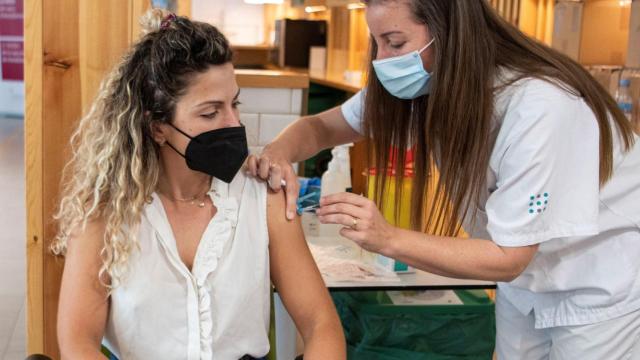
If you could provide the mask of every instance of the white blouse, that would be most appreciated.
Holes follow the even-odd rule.
[[[154,193],[152,203],[145,208],[138,235],[140,248],[134,251],[129,260],[129,270],[121,285],[111,294],[108,321],[103,343],[120,359],[231,359],[236,360],[247,354],[258,358],[269,353],[270,289],[268,234],[266,218],[266,186],[240,172],[230,185],[214,178],[209,194],[218,211],[205,230],[196,253],[192,271],[181,261],[171,227],[160,199]]]

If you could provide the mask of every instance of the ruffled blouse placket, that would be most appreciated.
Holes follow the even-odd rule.
[[[199,302],[200,341],[201,359],[212,359],[212,350],[213,315],[211,311],[211,303],[210,290],[207,280],[217,268],[227,243],[231,240],[237,223],[238,211],[238,200],[229,196],[229,185],[214,178],[213,188],[209,193],[212,201],[217,208],[217,212],[205,232],[197,251],[192,272],[197,286]]]

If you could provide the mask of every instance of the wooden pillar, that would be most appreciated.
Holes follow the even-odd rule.
[[[43,109],[41,100],[43,95],[43,46],[42,42],[43,8],[42,0],[24,0],[24,23],[25,29],[24,58],[25,91],[27,95],[25,103],[25,166],[27,186],[26,198],[27,214],[27,237],[26,241],[27,255],[27,321],[28,353],[40,353],[44,352],[43,273],[43,224],[42,207],[43,197],[42,180],[43,176],[42,161],[43,146],[42,141],[42,129]]]
[[[42,165],[43,175],[41,184],[28,184],[27,189],[32,185],[42,186],[43,196],[42,202],[43,240],[43,273],[44,353],[59,359],[56,335],[56,321],[60,278],[62,273],[63,261],[51,255],[49,250],[56,233],[56,227],[52,219],[58,200],[58,191],[62,169],[67,158],[66,152],[72,126],[81,115],[80,90],[80,77],[78,55],[78,0],[45,0],[43,10],[43,51],[44,57],[42,106],[43,110],[42,127]]]
[[[55,359],[60,359],[57,343],[56,323],[59,289],[64,260],[54,257],[50,251],[50,246],[56,234],[57,228],[52,218],[59,200],[60,180],[64,164],[68,161],[70,136],[82,114],[92,101],[101,80],[139,33],[138,18],[150,6],[148,0],[89,1],[77,0],[25,0],[25,81],[26,97],[25,130],[27,197],[27,317],[28,353],[43,353]]]

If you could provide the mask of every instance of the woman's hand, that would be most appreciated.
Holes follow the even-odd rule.
[[[270,188],[275,192],[279,192],[284,184],[285,189],[286,209],[286,217],[290,220],[294,220],[297,209],[297,201],[299,193],[299,186],[296,174],[290,162],[283,156],[272,150],[267,146],[260,155],[250,155],[248,159],[247,166],[249,174],[267,181]]]
[[[385,254],[392,240],[396,235],[397,229],[386,221],[373,201],[361,196],[350,193],[340,193],[326,196],[321,199],[320,203],[321,207],[316,212],[321,223],[326,224],[338,224],[346,227],[340,230],[341,235],[353,241],[365,250],[376,253]]]

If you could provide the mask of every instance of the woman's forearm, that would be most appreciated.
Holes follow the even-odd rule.
[[[421,270],[448,277],[508,282],[516,278],[525,269],[537,250],[537,245],[533,246],[516,248],[503,248],[488,240],[431,236],[426,234],[397,228],[396,234],[387,248],[382,250],[383,255],[399,260]]]

